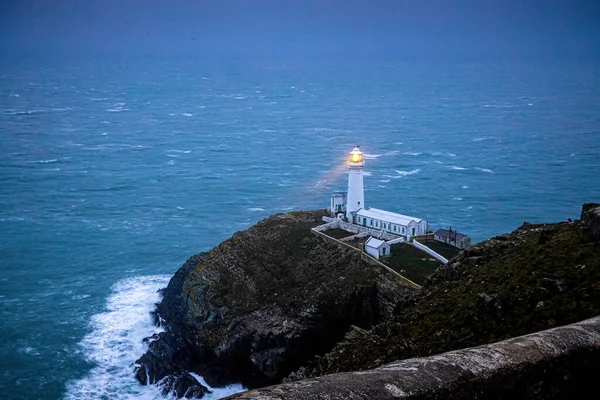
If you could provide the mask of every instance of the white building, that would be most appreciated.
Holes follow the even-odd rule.
[[[435,232],[434,237],[435,240],[449,244],[461,249],[471,246],[471,240],[469,236],[460,233],[450,228],[449,230],[439,229]]]
[[[365,243],[365,249],[366,253],[377,259],[381,257],[390,256],[390,245],[385,241],[377,239],[371,236]]]
[[[348,191],[346,195],[338,193],[331,196],[330,211],[333,216],[338,216],[343,212],[347,221],[359,225],[373,229],[384,231],[395,235],[408,237],[413,236],[422,235],[426,233],[428,229],[428,222],[423,219],[400,214],[374,208],[365,208],[364,201],[364,191],[363,176],[364,164],[363,155],[358,146],[349,153],[348,168],[349,177],[348,180]]]
[[[331,215],[336,216],[340,214],[344,214],[345,216],[346,206],[346,197],[345,193],[336,193],[331,195],[331,199],[330,210]]]
[[[391,212],[374,208],[362,209],[356,212],[353,223],[359,225],[387,232],[392,234],[406,236],[413,236],[422,235],[426,233],[428,229],[428,223],[423,219],[404,215]]]

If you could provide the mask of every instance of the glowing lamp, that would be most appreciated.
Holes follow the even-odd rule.
[[[349,162],[354,163],[361,163],[363,160],[363,155],[358,146],[357,146],[350,152],[349,161]]]

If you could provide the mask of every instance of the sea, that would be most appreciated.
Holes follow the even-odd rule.
[[[133,376],[133,362],[146,351],[142,339],[162,329],[153,325],[149,314],[160,299],[158,292],[189,256],[209,249],[272,214],[328,207],[330,193],[346,189],[345,159],[356,144],[365,154],[365,205],[427,219],[431,229],[451,227],[470,236],[474,243],[515,229],[525,222],[552,222],[579,218],[582,202],[600,201],[600,63],[592,61],[547,60],[443,61],[375,58],[277,57],[213,57],[154,56],[42,57],[3,57],[0,65],[0,397],[4,399],[163,399],[159,388],[140,386]],[[214,399],[245,389],[234,383],[205,398]]]

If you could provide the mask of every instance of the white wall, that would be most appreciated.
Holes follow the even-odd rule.
[[[365,249],[366,253],[379,260],[379,254],[377,249],[370,246],[365,246]]]
[[[448,263],[448,260],[439,254],[428,247],[423,245],[417,241],[413,239],[412,243],[414,246],[426,252],[431,255],[438,260],[444,263]]]

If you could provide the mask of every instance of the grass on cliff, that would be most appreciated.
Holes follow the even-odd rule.
[[[391,256],[380,260],[394,270],[407,278],[420,285],[424,284],[428,277],[438,268],[443,264],[425,252],[411,245],[404,243],[391,244]]]

